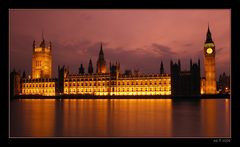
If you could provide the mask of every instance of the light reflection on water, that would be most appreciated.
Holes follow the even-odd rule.
[[[212,99],[190,100],[155,99],[66,99],[62,100],[48,99],[21,99],[19,100],[12,100],[10,103],[10,136],[13,137],[94,137],[230,137],[230,99]]]

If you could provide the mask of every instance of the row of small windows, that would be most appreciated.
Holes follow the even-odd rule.
[[[23,84],[23,88],[25,87],[29,88],[27,87],[55,87],[55,84]]]
[[[36,66],[41,66],[41,61],[36,61]]]
[[[55,90],[23,90],[23,93],[45,93],[43,92],[48,93],[55,93]]]
[[[79,79],[69,79],[67,80],[72,82],[73,80],[73,82],[76,81],[105,81],[110,79],[108,78],[79,78],[81,79],[77,78]]]
[[[145,91],[170,91],[170,88],[164,87],[162,88],[139,88],[133,89],[135,88],[121,88],[123,89],[119,88],[112,88],[112,91],[116,91],[116,89],[119,93],[121,91],[123,92],[127,92],[131,91],[135,92],[142,91],[140,92]],[[80,92],[95,92],[93,91],[98,92],[106,92],[109,90],[105,89],[90,89],[87,88],[83,89],[70,89],[69,91],[72,92],[77,92],[75,91]],[[65,92],[67,92],[68,90],[69,89],[65,89]]]
[[[147,82],[142,82],[136,83],[138,82],[134,83],[136,82],[118,82],[118,85],[154,85],[161,84],[159,85],[166,84],[170,84],[170,81],[165,81],[155,82],[157,81],[153,82],[149,82],[145,81]],[[80,82],[82,83],[76,83],[78,84],[72,83],[68,83],[70,84],[65,83],[66,88],[68,85],[71,86],[105,86],[109,85],[109,82],[105,82],[101,83],[100,82],[96,83],[97,82],[93,83],[84,83]],[[116,85],[116,82],[112,81],[111,84],[112,85]]]
[[[99,78],[95,77],[97,78],[70,78],[66,80],[72,82],[79,81],[105,81],[109,80],[109,77],[103,77]],[[150,79],[149,78],[149,80],[150,80]],[[163,80],[163,79],[162,78],[162,80]]]

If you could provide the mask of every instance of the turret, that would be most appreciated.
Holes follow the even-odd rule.
[[[160,74],[164,74],[164,69],[162,61],[161,60],[160,70]]]
[[[90,58],[88,68],[88,73],[90,74],[94,73],[93,72],[92,60]]]
[[[81,63],[79,70],[79,74],[84,74],[84,69],[82,64]]]

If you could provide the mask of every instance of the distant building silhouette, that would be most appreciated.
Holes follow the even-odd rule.
[[[15,71],[15,68],[10,74],[10,95],[11,99],[12,97],[20,94],[21,92],[21,78],[20,73]]]
[[[190,60],[190,70],[188,71],[181,71],[181,65],[180,60],[178,60],[178,64],[176,63],[170,62],[171,78],[171,92],[173,96],[200,96],[200,60],[198,60],[198,64],[192,64],[192,60]]]
[[[217,83],[217,88],[220,94],[221,93],[230,93],[230,76],[227,76],[224,71],[221,75],[220,73],[219,79]]]
[[[111,61],[110,63],[110,71],[111,79],[116,78],[117,79],[120,73],[120,63],[118,62],[114,63],[116,64],[111,64]]]
[[[129,76],[133,75],[132,72],[132,70],[126,69],[124,73],[124,75]]]
[[[58,76],[57,89],[58,93],[64,93],[64,80],[69,74],[69,68],[67,68],[64,66],[62,67],[58,66]]]

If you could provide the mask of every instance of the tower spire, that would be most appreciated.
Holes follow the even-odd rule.
[[[208,27],[206,39],[205,43],[213,43],[213,42],[210,29],[209,24],[208,22]]]
[[[103,49],[102,44],[102,43],[101,41],[99,56],[97,62],[97,64],[96,68],[97,66],[96,71],[98,73],[106,73],[106,63],[104,57]]]
[[[40,45],[40,47],[45,48],[45,44],[44,35],[43,28],[42,30],[42,41]]]
[[[160,69],[160,74],[164,74],[164,70],[163,63],[161,60]]]
[[[103,55],[102,42],[101,43],[100,49],[99,56],[102,55]]]
[[[209,21],[208,24],[208,31],[210,31],[209,28]]]

